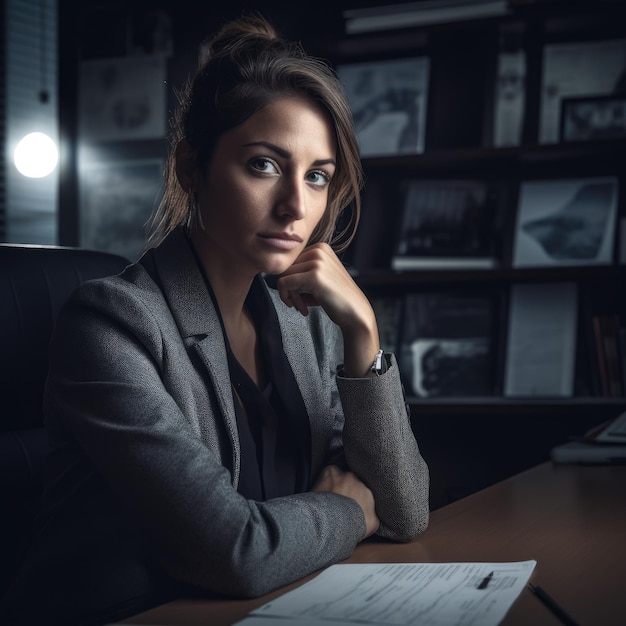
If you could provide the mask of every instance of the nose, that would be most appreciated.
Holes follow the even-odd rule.
[[[278,194],[276,204],[276,212],[279,217],[297,220],[302,219],[306,213],[306,190],[304,180],[299,180],[295,177],[283,177],[279,185]]]

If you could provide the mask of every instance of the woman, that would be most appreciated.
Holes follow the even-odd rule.
[[[262,18],[245,18],[225,26],[211,41],[208,58],[182,96],[164,197],[155,217],[147,253],[118,276],[85,284],[75,293],[59,318],[52,343],[45,406],[52,447],[38,533],[10,601],[24,624],[43,612],[46,624],[102,624],[183,594],[208,593],[239,597],[263,594],[349,556],[358,543],[373,534],[403,542],[424,531],[428,520],[428,472],[412,433],[394,355],[381,355],[373,308],[342,265],[331,246],[343,208],[354,205],[355,217],[340,237],[347,246],[358,217],[359,157],[349,110],[334,73],[296,46],[282,41]]]

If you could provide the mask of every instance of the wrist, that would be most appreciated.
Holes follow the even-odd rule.
[[[372,371],[375,362],[380,351],[380,344],[377,333],[358,333],[344,333],[344,376],[351,378],[363,378],[375,375]]]

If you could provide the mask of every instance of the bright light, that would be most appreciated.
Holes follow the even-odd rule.
[[[25,176],[33,178],[39,178],[49,175],[55,168],[58,161],[58,150],[56,144],[50,137],[43,133],[39,132],[34,132],[25,136],[18,144],[14,153],[14,163],[19,172]]]

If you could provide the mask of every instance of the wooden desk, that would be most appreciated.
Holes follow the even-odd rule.
[[[626,622],[626,466],[596,466],[556,465],[545,463],[434,512],[428,530],[418,539],[410,544],[366,543],[359,545],[348,562],[409,562],[516,561],[536,559],[537,565],[531,581],[545,588],[583,626],[623,626]],[[259,599],[242,601],[175,601],[121,622],[128,625],[225,626],[241,620],[250,610],[304,582],[300,581]],[[502,626],[558,626],[561,622],[526,588],[502,622]]]

